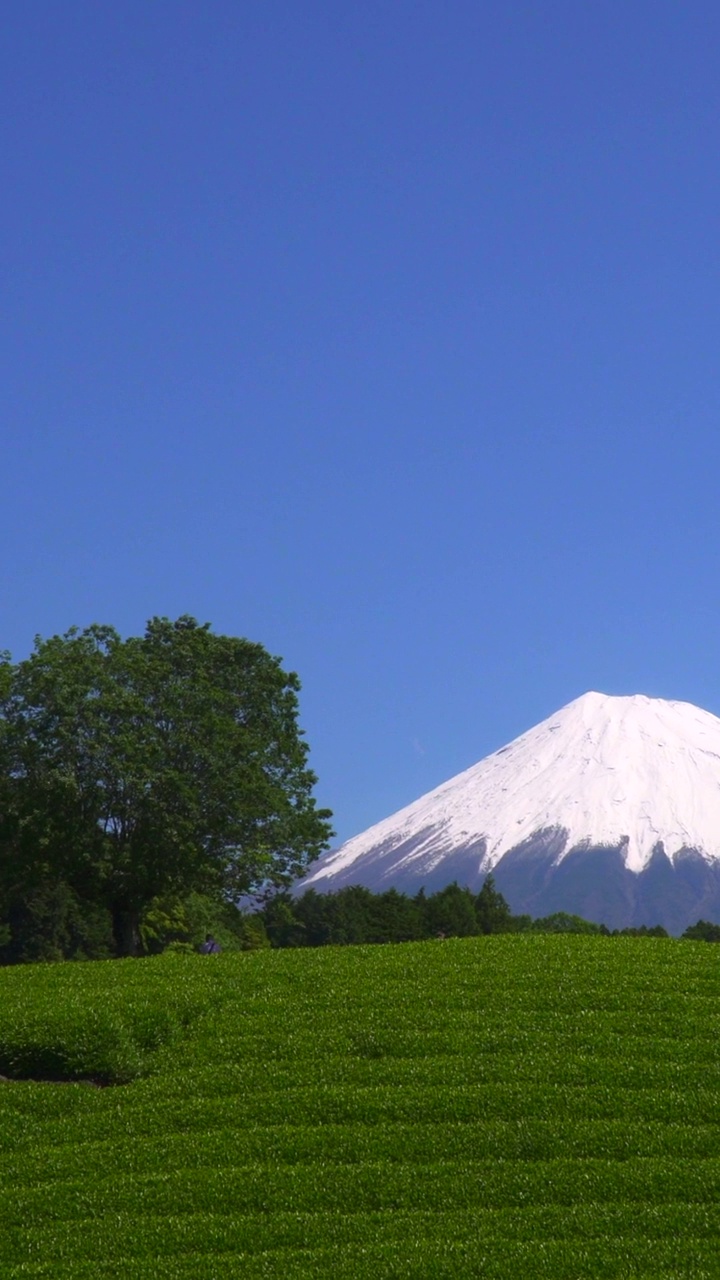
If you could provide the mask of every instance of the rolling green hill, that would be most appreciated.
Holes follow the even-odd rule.
[[[446,1277],[720,1277],[720,950],[673,940],[514,935],[388,946],[334,948],[0,969],[0,1074],[31,1077],[0,1082],[0,1276],[95,1280],[222,1280],[226,1277]]]

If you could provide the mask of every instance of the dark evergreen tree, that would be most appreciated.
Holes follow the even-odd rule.
[[[304,922],[295,913],[295,905],[289,893],[279,892],[271,897],[266,903],[261,914],[266,934],[272,946],[278,948],[302,946],[306,944],[306,934]]]
[[[403,942],[417,940],[423,937],[423,914],[416,901],[394,889],[390,889],[377,896],[375,913],[373,941],[384,942]]]
[[[341,944],[359,944],[374,941],[375,907],[375,895],[364,886],[354,885],[346,888],[333,895],[329,895],[331,902],[328,907],[332,913],[332,941]]]
[[[699,940],[709,942],[720,942],[720,925],[702,920],[698,920],[695,925],[689,926],[681,936],[683,939],[694,940]]]
[[[508,904],[503,896],[496,888],[493,876],[489,874],[486,878],[480,891],[475,899],[475,909],[479,930],[482,934],[492,934],[513,931],[513,918]]]
[[[335,895],[324,895],[311,888],[307,890],[293,903],[293,909],[296,919],[301,922],[303,929],[303,939],[305,944],[311,946],[321,946],[333,942],[333,903],[330,899]]]
[[[424,910],[426,936],[472,936],[479,933],[479,929],[473,896],[467,888],[460,888],[456,881],[426,899]]]

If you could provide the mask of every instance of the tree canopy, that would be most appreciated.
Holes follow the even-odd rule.
[[[308,747],[298,723],[299,678],[256,642],[217,634],[188,615],[175,620],[152,618],[143,636],[122,639],[112,627],[97,625],[37,641],[31,657],[14,665],[7,654],[0,656],[0,894],[8,904],[25,900],[50,884],[61,883],[86,902],[103,905],[111,912],[116,948],[123,955],[138,950],[140,916],[155,897],[196,892],[236,897],[267,885],[288,885],[326,847],[332,834],[329,811],[317,808],[312,793],[317,778],[307,765]]]

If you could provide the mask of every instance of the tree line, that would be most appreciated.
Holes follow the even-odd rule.
[[[322,894],[312,889],[295,898],[286,893],[275,895],[259,913],[266,935],[273,946],[311,946],[418,941],[427,939],[534,932],[668,937],[662,926],[633,928],[611,931],[606,926],[563,911],[539,918],[513,914],[490,873],[477,894],[454,882],[428,896],[422,889],[412,897],[392,889],[376,894],[361,886],[352,886],[333,893]]]
[[[358,885],[322,895],[312,888],[297,897],[286,890],[274,890],[252,909],[241,909],[231,901],[195,892],[183,897],[168,895],[154,899],[143,914],[139,925],[140,953],[151,955],[166,951],[196,952],[210,933],[223,951],[404,942],[509,933],[555,933],[612,936],[668,937],[663,926],[644,926],[611,931],[605,926],[562,911],[537,919],[527,915],[514,915],[489,874],[478,894],[454,883],[429,895],[422,890],[412,897],[391,889],[378,894]],[[68,886],[55,884],[25,904],[24,915],[0,927],[0,963],[110,958],[118,954],[109,913],[96,905],[80,903]],[[699,924],[686,931],[685,937],[720,941],[720,926]]]

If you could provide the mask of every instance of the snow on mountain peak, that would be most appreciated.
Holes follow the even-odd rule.
[[[660,842],[670,860],[683,848],[698,850],[708,860],[720,860],[720,719],[692,704],[642,696],[611,696],[589,691],[499,750],[324,857],[305,878],[303,887],[331,888],[339,872],[346,883],[349,867],[381,847],[386,857],[397,846],[400,865],[417,864],[430,871],[455,849],[481,849],[481,870],[488,873],[507,852],[549,828],[567,832],[558,862],[579,845],[622,847],[626,869],[640,873]]]

